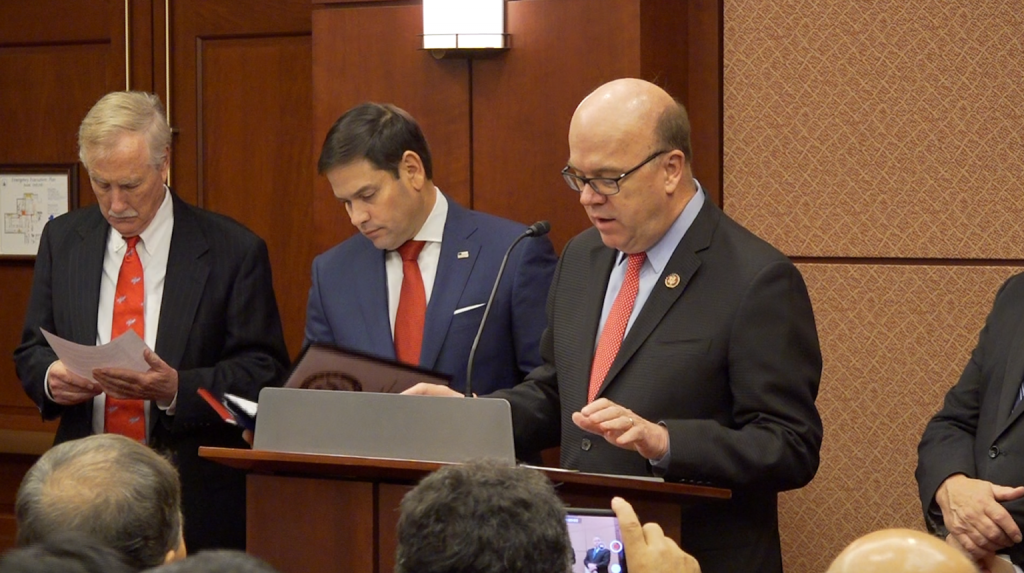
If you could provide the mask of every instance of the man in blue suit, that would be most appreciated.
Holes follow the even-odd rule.
[[[346,112],[328,131],[317,169],[329,179],[335,195],[360,233],[314,259],[305,333],[306,343],[326,343],[405,362],[451,375],[453,390],[465,390],[468,355],[503,256],[511,243],[527,229],[524,225],[466,209],[451,201],[434,186],[430,150],[419,126],[407,112],[389,104],[364,103]],[[473,390],[481,394],[516,385],[541,362],[538,347],[546,323],[544,307],[556,260],[550,240],[544,237],[527,239],[512,251],[475,356]]]

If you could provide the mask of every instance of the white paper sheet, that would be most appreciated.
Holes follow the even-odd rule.
[[[139,372],[147,372],[150,367],[143,357],[143,353],[147,346],[134,330],[130,330],[105,345],[83,345],[66,340],[41,328],[42,333],[59,358],[70,371],[94,382],[92,371],[98,368],[121,368]]]

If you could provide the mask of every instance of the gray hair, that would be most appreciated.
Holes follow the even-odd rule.
[[[29,469],[18,491],[15,508],[18,546],[25,546],[42,541],[59,532],[76,531],[89,535],[122,553],[129,564],[139,570],[163,563],[168,552],[177,548],[181,542],[182,520],[180,507],[181,493],[178,474],[170,462],[146,446],[120,435],[102,434],[62,443],[49,450]]]
[[[172,563],[166,564],[150,571],[149,573],[279,573],[276,569],[262,560],[256,557],[237,550],[222,550],[204,550],[183,560]]]
[[[166,118],[164,108],[158,97],[151,93],[134,91],[110,92],[101,98],[90,110],[82,122],[78,134],[79,158],[84,166],[89,170],[89,160],[97,154],[104,154],[117,140],[123,133],[142,133],[146,135],[149,148],[151,165],[158,170],[163,165],[172,141],[171,130]]]

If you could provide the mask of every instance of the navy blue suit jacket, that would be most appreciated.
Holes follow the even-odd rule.
[[[505,250],[527,227],[518,223],[463,208],[450,199],[439,262],[426,314],[420,366],[453,376],[452,388],[463,392],[469,352]],[[326,343],[390,359],[396,359],[389,318],[384,251],[376,248],[368,238],[357,234],[314,259],[305,333],[306,343]],[[544,308],[556,261],[552,245],[546,237],[524,239],[511,253],[476,354],[473,377],[473,391],[482,394],[513,386],[541,362],[538,347],[546,322]]]

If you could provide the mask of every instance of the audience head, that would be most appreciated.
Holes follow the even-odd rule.
[[[124,554],[129,565],[138,569],[155,566],[184,556],[179,478],[175,469],[168,461],[144,445],[119,435],[103,434],[63,443],[52,448],[37,461],[26,475],[19,489],[16,500],[17,538],[19,547],[43,541],[60,532],[72,531],[89,535]]]
[[[569,161],[563,172],[566,183],[580,194],[580,201],[606,245],[630,254],[645,251],[659,241],[697,190],[691,174],[690,128],[685,108],[660,87],[640,79],[621,79],[604,84],[585,98],[576,109],[569,127]]]
[[[276,569],[260,559],[237,550],[206,550],[191,556],[186,559],[158,567],[152,570],[152,573],[278,573]]]
[[[500,573],[569,572],[571,565],[572,553],[565,522],[565,510],[549,481],[536,470],[507,467],[488,462],[479,462],[463,465],[447,466],[428,476],[402,500],[398,529],[398,544],[395,573],[451,573],[473,571]]]
[[[171,132],[161,103],[154,94],[128,91],[110,93],[99,100],[87,114],[79,129],[79,157],[89,174],[92,187],[104,217],[124,237],[139,235],[151,222],[165,197],[164,185],[168,174],[170,163]]]
[[[436,191],[432,183],[432,160],[426,140],[419,126],[407,112],[390,104],[364,103],[344,113],[330,129],[324,142],[318,165],[319,172],[327,177],[336,198],[344,205],[353,225],[379,249],[392,251],[416,235],[434,206]]]
[[[887,529],[868,534],[856,540],[844,549],[830,566],[827,573],[976,573],[977,569],[968,557],[938,538],[922,532],[906,529]]]
[[[55,534],[40,542],[30,546],[11,550],[0,557],[0,573],[135,573],[138,569],[130,567],[119,552],[103,544],[91,536],[75,532],[62,532]]]

